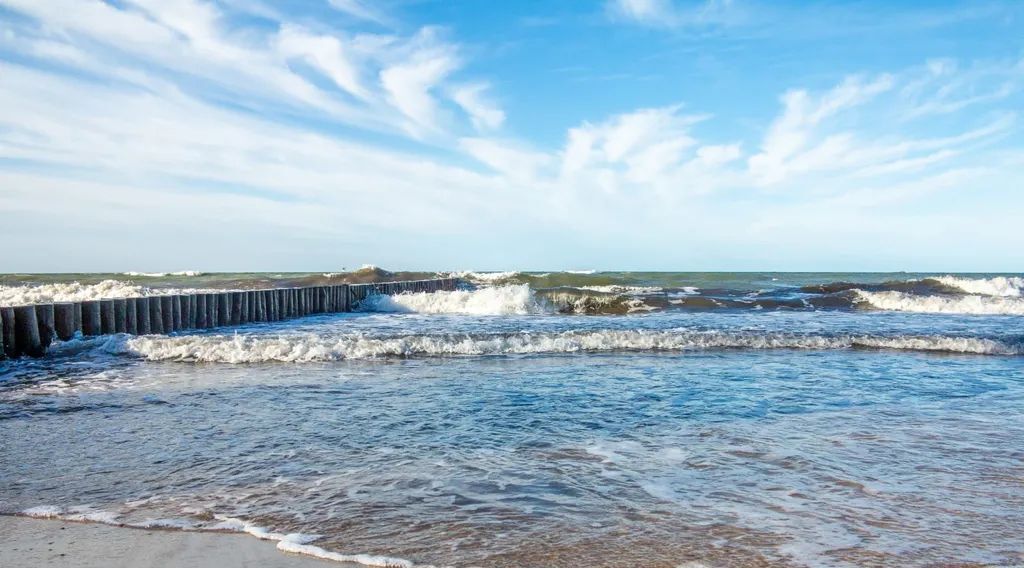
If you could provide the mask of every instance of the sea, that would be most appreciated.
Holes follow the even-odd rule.
[[[218,290],[448,276],[462,278],[458,291],[369,297],[354,312],[162,336],[79,338],[51,346],[48,357],[0,362],[0,513],[171,530],[243,532],[274,542],[280,550],[338,561],[338,565],[496,567],[1024,566],[1024,274],[602,272],[598,271],[413,273],[367,268],[356,272],[228,274],[201,272],[0,276],[0,305]]]

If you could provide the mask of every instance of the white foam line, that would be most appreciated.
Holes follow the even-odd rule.
[[[274,541],[278,550],[288,553],[299,554],[341,563],[354,563],[370,567],[393,568],[439,568],[433,565],[418,565],[406,559],[386,556],[361,553],[355,554],[342,554],[309,544],[322,536],[299,533],[284,533],[274,532],[243,519],[218,515],[213,517],[221,522],[211,526],[198,526],[184,519],[154,519],[138,523],[118,522],[118,513],[92,510],[86,507],[65,510],[57,506],[45,505],[22,510],[21,514],[28,517],[76,522],[87,522],[136,529],[158,528],[199,532],[233,532],[247,534],[261,540]]]

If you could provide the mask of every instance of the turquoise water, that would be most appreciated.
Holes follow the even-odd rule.
[[[479,278],[471,291],[370,302],[363,312],[167,337],[116,337],[63,344],[47,360],[0,363],[0,510],[148,526],[257,530],[318,536],[305,551],[380,555],[418,565],[491,566],[850,566],[1012,565],[1024,562],[1024,318],[1016,314],[1015,275],[970,275],[925,282],[931,276],[751,277],[614,283],[661,290],[586,290],[588,282],[536,287],[517,274],[500,280]],[[682,306],[668,302],[687,298],[820,297],[855,290],[885,294],[898,309],[839,304]],[[563,287],[657,305],[659,293],[667,307],[610,313],[563,311],[550,294]]]

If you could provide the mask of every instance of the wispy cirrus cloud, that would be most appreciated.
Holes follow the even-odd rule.
[[[473,72],[475,50],[457,42],[457,30],[428,24],[395,26],[353,13],[353,26],[332,27],[264,10],[257,25],[238,13],[238,2],[127,0],[116,4],[90,0],[0,0],[10,17],[0,19],[0,210],[20,213],[2,231],[24,231],[21,219],[48,218],[55,235],[45,252],[59,255],[63,242],[106,247],[113,237],[89,229],[83,218],[102,219],[110,233],[161,226],[165,231],[146,240],[146,247],[180,251],[183,240],[200,249],[229,231],[247,252],[232,257],[257,263],[264,251],[291,245],[294,258],[324,258],[335,250],[359,247],[384,264],[390,251],[447,250],[453,241],[484,249],[508,249],[507,237],[537,234],[589,243],[596,252],[651,234],[651,244],[681,242],[695,234],[721,242],[744,238],[791,245],[794,231],[823,229],[803,217],[831,214],[830,228],[843,235],[864,233],[854,213],[884,217],[943,192],[1000,191],[1009,194],[1020,168],[1019,146],[1000,142],[1021,132],[1017,117],[1024,80],[1024,61],[933,59],[883,73],[850,73],[749,95],[773,109],[734,128],[729,108],[699,108],[686,98],[642,92],[614,111],[554,125],[555,141],[516,129],[524,117],[505,109],[514,96],[498,67],[484,77]],[[631,5],[636,18],[703,5],[642,1]],[[139,250],[132,242],[112,251],[129,261]],[[175,237],[196,222],[195,237]],[[174,264],[192,267],[184,251]],[[877,231],[898,230],[880,222]]]

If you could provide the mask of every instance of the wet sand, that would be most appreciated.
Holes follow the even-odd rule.
[[[289,554],[277,550],[273,542],[259,540],[248,535],[125,528],[101,524],[77,523],[20,517],[0,516],[0,566],[7,568],[33,568],[54,567],[87,568],[307,568],[338,567],[342,564]]]

